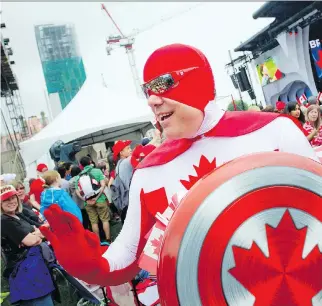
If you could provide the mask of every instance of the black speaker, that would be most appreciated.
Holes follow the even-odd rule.
[[[235,75],[230,75],[230,77],[232,81],[233,85],[235,88],[236,89],[238,89],[238,84],[236,78],[235,80]]]
[[[251,89],[251,86],[247,75],[246,70],[243,66],[241,69],[240,67],[240,72],[236,75],[240,89],[243,92],[247,91]]]
[[[59,162],[60,158],[61,149],[64,145],[64,142],[60,140],[58,140],[50,147],[49,152],[51,157],[54,162]]]
[[[248,93],[251,99],[251,100],[255,100],[256,98],[254,91],[251,89],[247,91],[249,92]]]
[[[81,146],[80,142],[77,141],[72,143],[64,145],[61,149],[60,154],[60,161],[63,162],[70,162],[74,163],[77,162],[75,156],[77,153],[81,151]]]

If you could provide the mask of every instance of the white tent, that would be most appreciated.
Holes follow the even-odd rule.
[[[146,100],[137,98],[136,96],[129,96],[121,92],[114,92],[98,83],[90,82],[87,80],[74,98],[62,112],[47,126],[32,138],[24,142],[20,143],[21,153],[27,167],[34,163],[47,153],[54,142],[60,140],[66,143],[76,140],[80,140],[83,146],[106,141],[112,141],[123,138],[133,132],[138,131],[142,134],[151,128],[152,113],[147,104]]]

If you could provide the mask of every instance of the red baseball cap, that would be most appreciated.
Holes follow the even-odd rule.
[[[276,104],[276,109],[280,111],[284,109],[286,105],[287,104],[282,101],[277,101]]]
[[[13,185],[6,185],[5,186],[1,186],[0,193],[0,201],[4,201],[13,196],[13,195],[17,195],[17,192]]]
[[[39,172],[43,172],[48,171],[48,168],[46,164],[40,163],[42,164],[38,164],[37,167],[37,171]]]
[[[114,160],[116,160],[117,156],[125,147],[129,146],[132,142],[131,140],[120,140],[118,141],[114,144],[114,145],[112,149],[113,151],[113,156]]]

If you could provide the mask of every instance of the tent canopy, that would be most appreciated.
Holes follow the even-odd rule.
[[[129,135],[135,138],[140,132],[140,136],[148,130],[153,127],[151,123],[153,119],[152,113],[148,106],[146,101],[135,96],[131,96],[110,90],[99,83],[90,82],[87,80],[74,98],[67,106],[51,123],[30,139],[21,143],[20,144],[21,153],[27,166],[34,162],[49,151],[50,147],[55,141],[60,140],[66,143],[76,140],[80,140],[83,146],[100,142],[111,141],[124,138]]]

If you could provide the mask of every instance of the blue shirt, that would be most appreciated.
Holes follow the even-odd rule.
[[[53,204],[55,204],[59,205],[62,210],[70,213],[74,215],[79,219],[82,224],[83,221],[81,211],[77,205],[70,196],[67,192],[59,188],[49,188],[44,190],[41,194],[41,204],[40,211],[44,216],[44,211],[48,208]]]

